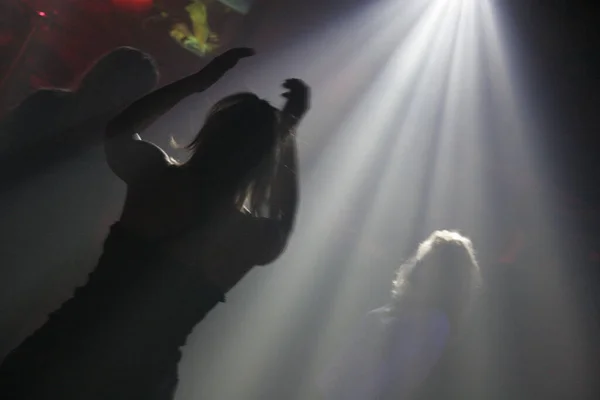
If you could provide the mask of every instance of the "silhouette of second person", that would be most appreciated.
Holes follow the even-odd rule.
[[[76,291],[75,296],[50,316],[48,322],[8,356],[0,368],[0,398],[5,399],[128,399],[172,399],[177,383],[177,365],[181,355],[180,348],[195,325],[255,266],[271,263],[283,252],[293,227],[298,201],[294,129],[309,107],[309,88],[302,82],[295,79],[284,82],[286,103],[281,111],[251,93],[241,93],[224,98],[212,107],[204,125],[189,147],[192,156],[184,163],[177,162],[155,145],[140,138],[137,134],[186,96],[206,90],[243,58],[255,54],[251,49],[238,48],[217,57],[199,72],[156,91],[137,101],[108,124],[104,148],[109,166],[128,186],[123,213],[105,241],[103,255],[86,285]]]
[[[441,392],[431,396],[428,390],[437,389],[430,385],[439,374],[438,366],[447,360],[451,352],[469,329],[472,308],[481,284],[481,275],[471,240],[455,231],[440,230],[434,232],[419,245],[413,257],[397,270],[391,298],[388,304],[369,312],[350,334],[347,341],[332,358],[318,384],[319,398],[331,400],[376,400],[466,398],[450,396],[449,392]]]

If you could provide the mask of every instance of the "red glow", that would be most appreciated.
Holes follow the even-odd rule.
[[[113,4],[119,8],[129,11],[141,12],[147,10],[151,8],[153,4],[153,0],[112,0]]]
[[[38,11],[38,15],[42,17],[45,17],[47,14],[46,13],[42,11]]]
[[[11,43],[13,39],[13,35],[11,33],[7,33],[4,32],[0,33],[0,46],[4,46],[9,44]]]

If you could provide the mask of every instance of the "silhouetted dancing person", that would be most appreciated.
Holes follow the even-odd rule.
[[[330,365],[320,384],[320,398],[335,400],[396,400],[413,399],[449,344],[461,333],[464,320],[468,313],[473,296],[480,281],[480,272],[470,240],[453,231],[436,231],[426,240],[420,244],[413,258],[398,269],[390,303],[383,307],[369,312],[361,327],[354,331],[351,339]]]
[[[60,162],[101,141],[103,131],[108,121],[133,102],[152,91],[158,82],[158,72],[153,59],[139,50],[129,47],[120,47],[103,56],[90,67],[74,90],[50,88],[40,89],[30,95],[0,121],[0,179],[3,183],[3,190],[10,190],[9,182],[19,182],[56,162]],[[24,166],[16,170],[10,166],[20,162]],[[22,163],[22,159],[27,159],[27,163]]]
[[[105,123],[126,106],[153,90],[158,80],[158,73],[154,61],[147,54],[130,47],[120,47],[106,54],[96,61],[82,76],[81,80],[73,90],[52,88],[43,88],[32,93],[0,121],[0,157],[6,156],[8,152],[14,152],[37,144],[46,145],[45,141],[65,134],[66,131],[91,119],[102,116]],[[112,113],[111,117],[105,116]]]
[[[308,87],[298,80],[285,81],[287,103],[281,112],[252,93],[240,93],[222,99],[211,109],[204,125],[190,145],[191,156],[186,163],[177,163],[155,145],[143,140],[136,134],[183,98],[208,88],[243,58],[254,54],[250,49],[233,49],[216,58],[200,72],[165,87],[137,101],[111,122],[106,133],[106,156],[111,169],[127,184],[127,194],[121,218],[111,229],[98,265],[85,286],[77,290],[75,296],[56,312],[42,328],[9,355],[0,369],[0,399],[150,400],[172,398],[177,382],[177,365],[180,358],[180,349],[191,330],[218,303],[224,301],[224,295],[255,266],[269,264],[282,253],[292,229],[297,208],[296,149],[293,131],[308,107]]]

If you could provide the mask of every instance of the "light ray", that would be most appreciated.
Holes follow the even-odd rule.
[[[482,246],[489,236],[493,196],[486,192],[490,163],[486,158],[492,133],[501,148],[493,148],[512,165],[514,173],[534,174],[534,153],[526,132],[532,129],[517,92],[512,49],[508,48],[491,0],[390,0],[374,2],[353,14],[297,38],[298,43],[247,70],[248,77],[258,77],[252,88],[273,87],[273,80],[296,74],[313,85],[314,106],[299,132],[302,200],[297,226],[286,254],[274,265],[250,275],[230,296],[228,310],[214,312],[190,341],[181,369],[185,372],[179,398],[273,398],[274,394],[291,399],[311,398],[326,360],[353,320],[388,297],[393,271],[418,241],[435,228],[460,228]],[[481,327],[481,344],[466,358],[470,373],[477,372],[482,388],[498,358],[490,327]],[[280,379],[291,376],[295,379],[275,389]],[[211,331],[207,326],[219,326],[219,332]],[[218,377],[228,375],[227,385]],[[552,283],[547,292],[559,289]]]

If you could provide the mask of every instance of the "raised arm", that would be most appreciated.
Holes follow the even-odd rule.
[[[283,85],[287,90],[283,95],[287,100],[282,112],[279,128],[281,137],[284,142],[272,188],[272,195],[270,200],[269,209],[270,219],[264,221],[268,231],[266,236],[270,238],[266,247],[262,264],[266,264],[275,260],[285,249],[295,223],[299,200],[299,186],[297,164],[297,150],[295,134],[295,129],[308,110],[309,106],[310,88],[303,82],[296,79],[289,79]]]
[[[310,89],[305,83],[297,79],[289,79],[283,85],[287,90],[283,95],[287,100],[283,110],[279,128],[284,142],[281,156],[273,187],[273,195],[271,205],[275,215],[279,220],[281,228],[286,236],[290,234],[294,224],[297,211],[299,186],[297,172],[297,149],[295,131],[300,121],[309,109],[310,95]]]
[[[283,138],[292,137],[300,121],[304,116],[310,107],[310,89],[306,83],[298,79],[287,79],[282,86],[287,90],[281,95],[287,100],[281,114],[281,119],[279,127],[280,132]]]
[[[245,48],[237,48],[228,51],[212,60],[208,65],[198,72],[185,78],[168,85],[138,100],[111,121],[107,126],[105,138],[105,150],[108,163],[115,174],[128,183],[139,179],[141,175],[149,174],[168,165],[169,159],[165,152],[155,145],[149,142],[142,141],[137,133],[142,131],[183,99],[195,93],[202,92],[218,81],[226,72],[232,68],[243,58],[253,55],[255,51]]]

